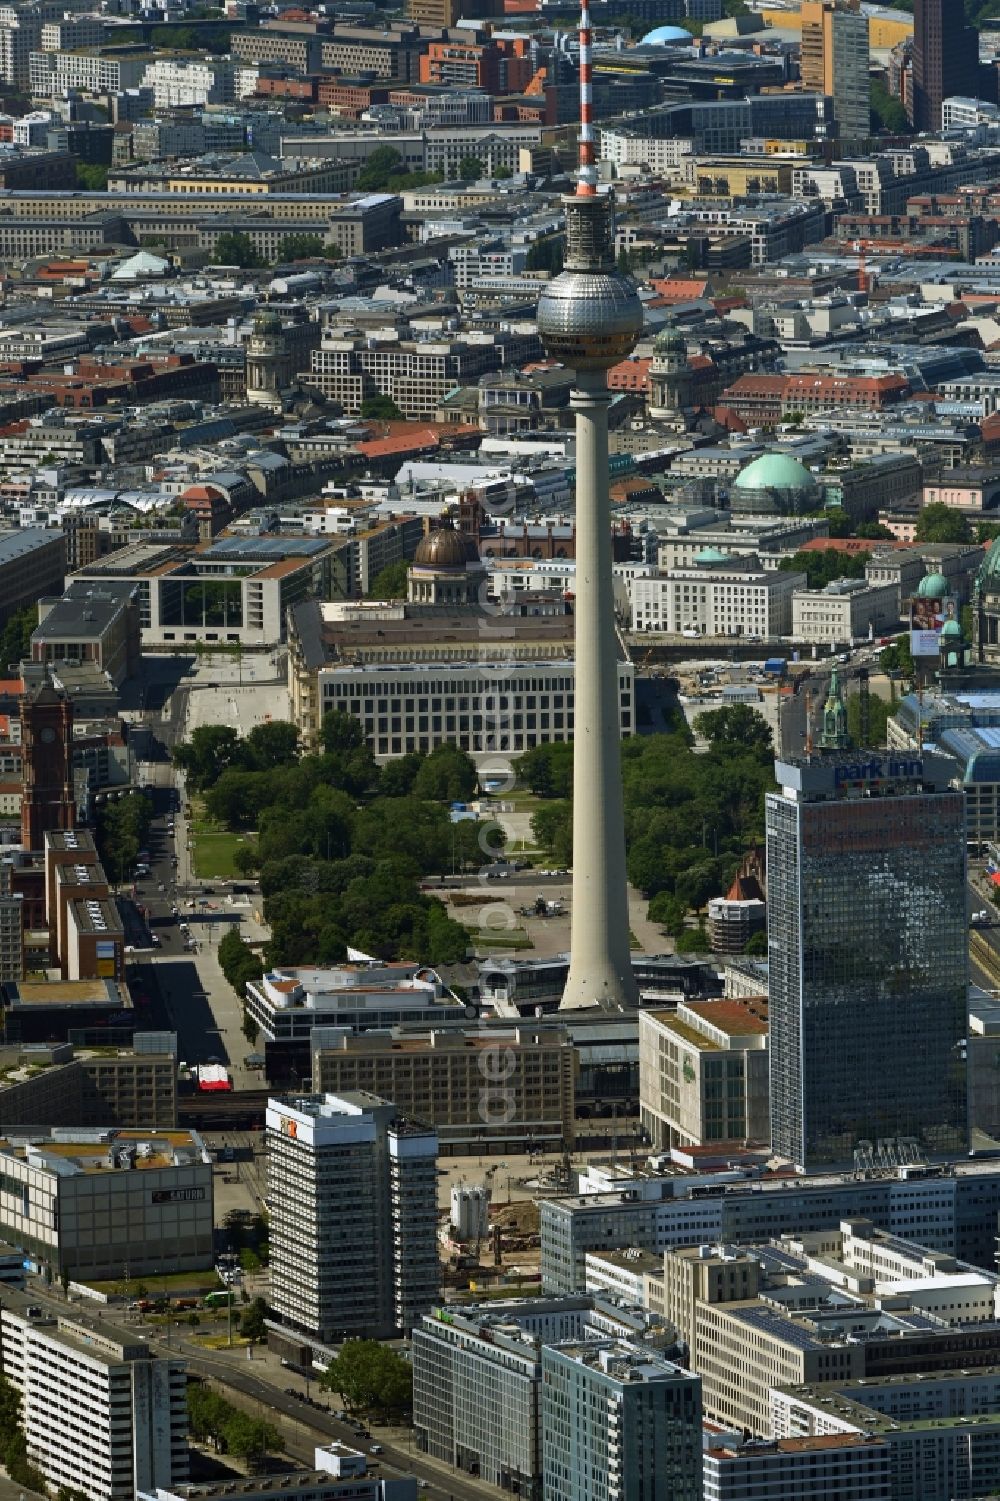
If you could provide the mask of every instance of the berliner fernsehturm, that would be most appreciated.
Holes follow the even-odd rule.
[[[619,1007],[637,1000],[630,959],[621,764],[617,649],[614,614],[609,494],[607,370],[630,354],[643,328],[642,308],[634,286],[616,270],[611,198],[598,192],[592,117],[591,34],[588,0],[583,0],[580,34],[581,111],[578,180],[575,193],[565,200],[566,251],[563,271],[543,288],[538,305],[538,330],[549,353],[576,372],[572,403],[576,416],[576,524],[573,893],[570,970],[561,1005]]]

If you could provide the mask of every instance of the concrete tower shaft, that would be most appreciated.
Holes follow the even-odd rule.
[[[548,352],[576,371],[572,403],[576,416],[576,571],[575,596],[574,862],[571,961],[562,1007],[620,1007],[637,1001],[630,955],[620,750],[620,714],[613,592],[609,493],[607,369],[628,356],[642,331],[643,313],[634,285],[616,270],[611,198],[598,192],[590,109],[590,22],[585,0],[580,33],[581,128],[579,177],[576,194],[566,199],[566,253],[564,270],[543,288],[538,307],[538,329]]]

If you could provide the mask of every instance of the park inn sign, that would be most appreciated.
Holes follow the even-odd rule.
[[[838,764],[835,770],[835,785],[840,786],[858,782],[869,782],[902,779],[922,779],[924,772],[923,760],[919,758],[900,758],[888,756],[872,756],[863,761]]]

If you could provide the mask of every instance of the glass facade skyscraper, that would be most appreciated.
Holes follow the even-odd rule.
[[[836,750],[775,766],[781,791],[766,799],[769,959],[770,1067],[772,1149],[802,1169],[851,1163],[855,1152],[879,1154],[879,1143],[913,1140],[925,1154],[956,1154],[966,1149],[968,1137],[963,1041],[966,1034],[968,966],[964,794],[949,787],[952,767],[942,756]]]

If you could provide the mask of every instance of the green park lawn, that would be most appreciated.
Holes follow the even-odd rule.
[[[235,853],[240,846],[245,843],[248,836],[232,833],[207,815],[199,799],[192,800],[192,815],[190,823],[194,872],[199,879],[231,879],[239,874],[234,864]]]

